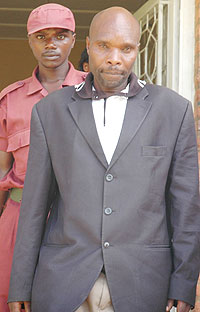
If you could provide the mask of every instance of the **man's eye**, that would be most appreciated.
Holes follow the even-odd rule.
[[[46,37],[43,35],[38,35],[35,37],[39,40],[42,40]]]
[[[128,53],[132,50],[131,49],[130,47],[126,47],[122,50],[126,53]]]
[[[65,35],[58,35],[57,38],[59,40],[64,40],[65,39]]]
[[[103,43],[99,43],[99,47],[103,49],[106,49],[107,47],[107,45]]]

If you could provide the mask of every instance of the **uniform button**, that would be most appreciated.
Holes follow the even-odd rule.
[[[111,181],[112,181],[114,177],[113,176],[112,174],[107,174],[106,177],[106,181],[110,182]]]
[[[110,246],[109,242],[105,242],[104,245],[105,248],[108,248]]]
[[[106,207],[104,211],[106,215],[110,215],[112,213],[112,209],[108,207],[107,209]]]
[[[24,85],[24,82],[22,81],[18,81],[18,85],[20,86]]]

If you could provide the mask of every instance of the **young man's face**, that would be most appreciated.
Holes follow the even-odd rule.
[[[72,32],[65,29],[55,28],[48,28],[35,33],[29,35],[29,43],[33,53],[39,64],[46,68],[56,68],[67,62],[72,48],[74,47],[75,40],[75,36]]]

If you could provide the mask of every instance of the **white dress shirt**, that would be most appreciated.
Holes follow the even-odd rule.
[[[92,103],[93,113],[96,125],[97,131],[101,145],[108,163],[109,164],[111,160],[117,145],[120,135],[122,127],[126,109],[127,101],[127,96],[122,96],[115,95],[107,98],[105,106],[104,108],[104,99],[97,100],[93,100]],[[121,92],[128,93],[129,85]]]

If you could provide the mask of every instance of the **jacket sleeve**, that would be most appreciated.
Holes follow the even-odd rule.
[[[37,107],[35,106],[32,112],[30,149],[28,163],[28,167],[26,176],[20,213],[18,229],[15,247],[14,254],[9,293],[8,302],[19,301],[30,301],[31,295],[31,291],[34,274],[38,259],[39,251],[49,210],[49,196],[51,193],[52,189],[51,189],[54,179],[50,157],[46,140],[42,125],[37,111]]]
[[[199,180],[198,162],[196,138],[195,131],[193,114],[191,104],[189,103],[186,110],[176,143],[171,166],[169,187],[167,195],[169,200],[170,216],[170,224],[172,232],[172,248],[173,270],[171,278],[169,293],[168,297],[172,299],[185,301],[193,306],[195,302],[196,286],[199,272],[200,260],[199,231],[200,233],[200,212],[199,189],[198,178]]]

